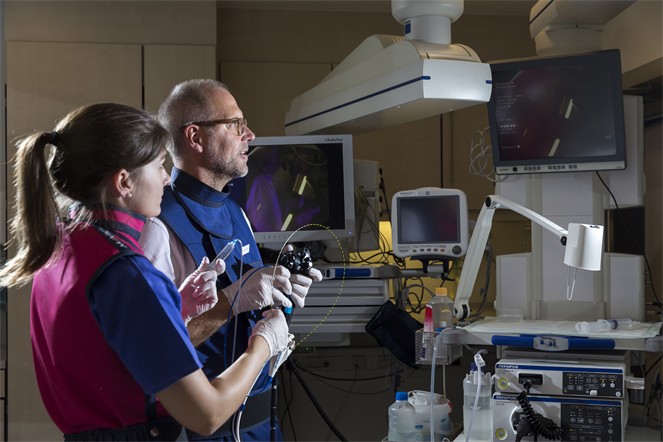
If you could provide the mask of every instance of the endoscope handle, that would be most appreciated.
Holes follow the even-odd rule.
[[[310,250],[305,247],[304,248],[292,250],[282,254],[277,263],[281,265],[289,270],[291,274],[300,274],[308,276],[309,269],[311,269],[313,265]],[[294,304],[290,307],[282,307],[284,313],[289,326],[291,319],[294,308]],[[292,301],[288,295],[288,298]]]

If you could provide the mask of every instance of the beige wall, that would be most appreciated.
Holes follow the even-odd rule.
[[[612,20],[606,24],[601,38],[602,48],[617,48],[621,50],[622,64],[624,76],[624,87],[627,88],[661,75],[661,67],[663,63],[663,37],[661,25],[663,18],[663,2],[656,0],[642,0],[636,2]]]
[[[216,24],[215,5],[209,1],[181,0],[159,0],[113,1],[105,0],[83,1],[68,0],[54,1],[10,1],[6,2],[5,36],[7,41],[74,42],[165,44],[216,45]]]
[[[186,1],[83,2],[77,1],[31,2],[7,2],[4,22],[7,41],[7,158],[13,157],[15,138],[36,131],[51,130],[55,122],[67,112],[81,105],[101,101],[113,101],[154,110],[176,82],[195,76],[215,76],[216,12],[215,3]],[[29,335],[29,287],[8,290],[8,384],[7,395],[9,440],[60,440],[62,436],[46,414],[35,382]],[[8,201],[12,200],[14,191],[11,187],[7,190]],[[9,248],[10,257],[16,250]]]

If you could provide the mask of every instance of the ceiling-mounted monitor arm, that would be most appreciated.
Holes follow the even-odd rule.
[[[594,271],[599,270],[602,252],[603,227],[597,225],[577,224],[573,223],[569,224],[569,230],[564,229],[541,215],[521,205],[497,195],[488,195],[478,217],[468,248],[459,280],[454,306],[454,314],[457,319],[466,319],[470,315],[469,302],[491,229],[495,210],[499,208],[506,208],[518,213],[536,223],[557,236],[565,249],[564,263],[570,266]]]

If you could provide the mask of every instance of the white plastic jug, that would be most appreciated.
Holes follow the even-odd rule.
[[[430,400],[431,396],[429,391],[413,390],[408,393],[408,402],[414,406],[415,410],[415,435],[417,441],[426,442],[430,442],[430,423],[431,413]],[[440,394],[434,394],[433,400],[434,438],[435,441],[442,441],[442,439],[452,433],[453,429],[453,424],[451,418],[451,405],[450,401]]]

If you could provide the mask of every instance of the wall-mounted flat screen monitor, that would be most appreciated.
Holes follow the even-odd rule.
[[[612,170],[624,169],[626,165],[623,98],[620,56],[619,50],[605,50],[588,53],[550,57],[539,57],[490,63],[493,85],[491,98],[488,104],[488,112],[494,165],[497,174],[518,174]]]

